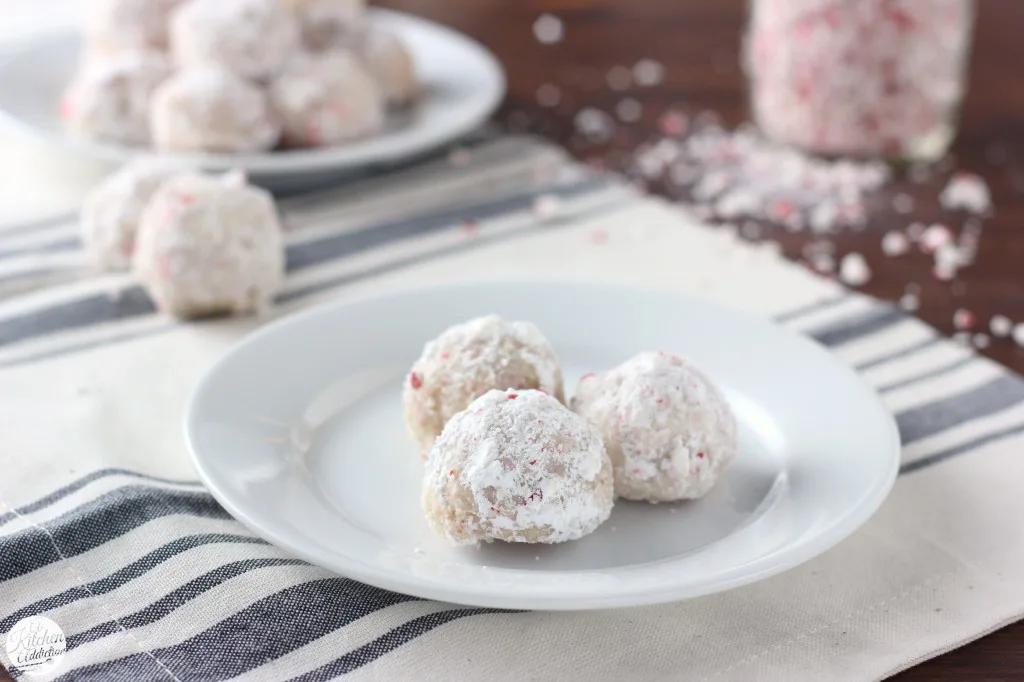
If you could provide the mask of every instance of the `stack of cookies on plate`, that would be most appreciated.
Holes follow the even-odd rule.
[[[410,51],[401,38],[372,22],[363,0],[98,0],[90,6],[79,68],[61,103],[61,116],[72,135],[93,142],[152,148],[169,153],[257,153],[277,148],[332,146],[380,133],[388,110],[411,104],[420,92],[420,83]]]

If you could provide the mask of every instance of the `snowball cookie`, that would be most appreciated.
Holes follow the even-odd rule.
[[[150,104],[150,124],[153,140],[157,149],[170,152],[220,152],[227,153],[264,151],[274,146],[280,136],[280,123],[272,112],[263,91],[228,71],[217,67],[204,67],[179,72],[156,90]]]
[[[61,103],[61,115],[70,133],[79,138],[133,146],[147,145],[150,140],[148,113],[151,95],[172,73],[171,63],[163,54],[152,52],[125,52],[106,59],[90,60],[67,89]]]
[[[213,65],[222,67],[248,79],[263,80],[275,75],[289,58],[301,47],[298,22],[293,14],[279,4],[278,0],[189,0],[172,14],[170,29],[171,50],[178,65],[184,68]]]
[[[283,280],[284,256],[282,233],[274,203],[268,192],[241,183],[236,175],[220,177],[183,173],[163,183],[143,213],[136,241],[133,268],[159,308],[181,318],[192,318],[224,313],[243,313],[261,309],[279,289]]]
[[[614,498],[612,464],[596,429],[549,395],[536,390],[490,390],[449,421],[431,451],[426,469],[422,503],[429,524],[457,545],[496,540],[531,543],[554,543],[577,539],[594,531],[610,515]]]
[[[410,103],[420,92],[420,84],[412,56],[402,39],[396,34],[376,29],[370,29],[359,43],[359,52],[384,93],[388,105],[400,106]]]
[[[584,376],[570,405],[574,410],[598,427],[614,465],[616,494],[627,499],[655,502],[699,498],[711,489],[723,468],[734,458],[737,450],[736,421],[722,394],[708,378],[688,362],[676,356],[647,352],[638,355],[606,373]]]
[[[350,44],[354,34],[360,30],[366,19],[365,0],[279,0],[280,3],[294,13],[299,23],[303,42],[306,48],[315,51],[319,51]]]
[[[294,146],[321,146],[334,144],[368,135],[380,129],[384,120],[384,107],[381,92],[363,65],[349,52],[333,51],[317,55],[307,55],[293,60],[274,81],[268,92],[272,108],[283,124],[284,143]]]
[[[183,0],[94,0],[86,4],[88,12],[84,28],[88,52],[95,55],[111,55],[128,50],[147,50],[166,51],[168,47],[168,25],[171,12]]]
[[[108,177],[86,197],[80,216],[80,225],[85,251],[90,261],[101,270],[116,271],[129,269],[134,248],[136,232],[143,210],[162,183],[174,175],[175,171],[167,164],[156,159],[147,159],[129,163]]]
[[[493,389],[538,389],[564,402],[562,374],[557,356],[547,340],[535,325],[528,322],[509,322],[496,315],[489,315],[450,327],[434,340],[426,344],[421,356],[412,367],[403,391],[404,415],[407,426],[425,455],[450,418],[478,397]]]

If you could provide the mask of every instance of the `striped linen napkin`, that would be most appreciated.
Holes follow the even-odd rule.
[[[179,428],[185,396],[214,357],[265,320],[246,318],[182,325],[158,315],[128,275],[85,276],[73,219],[0,230],[0,634],[29,615],[46,615],[66,633],[67,652],[52,677],[66,681],[328,680],[346,674],[357,680],[766,680],[784,682],[879,679],[1020,618],[1024,612],[1024,551],[1017,529],[1024,507],[1016,482],[1024,475],[1024,381],[886,304],[842,289],[782,260],[773,252],[700,225],[676,207],[584,170],[555,148],[526,137],[481,142],[464,166],[436,160],[338,190],[284,200],[289,277],[274,317],[319,301],[434,284],[520,278],[589,281],[692,293],[765,316],[812,336],[861,373],[896,414],[904,443],[902,472],[889,500],[866,526],[828,553],[780,576],[729,592],[667,605],[584,613],[507,612],[431,602],[366,586],[296,560],[258,539],[227,515],[194,479]],[[539,222],[530,208],[542,194],[559,197],[558,215]]]

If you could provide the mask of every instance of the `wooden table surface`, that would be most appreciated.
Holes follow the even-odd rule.
[[[747,0],[404,0],[383,0],[379,4],[405,10],[446,23],[480,40],[501,58],[509,78],[509,96],[497,118],[513,128],[537,132],[559,141],[584,158],[600,154],[612,164],[655,133],[658,114],[675,105],[717,111],[731,125],[747,120],[745,80],[736,63]],[[1017,322],[1024,321],[1024,88],[1019,73],[1024,66],[1024,3],[1019,0],[980,0],[970,77],[960,134],[954,148],[956,166],[983,175],[992,189],[996,212],[985,224],[976,261],[951,282],[940,282],[931,275],[932,259],[918,252],[894,259],[882,255],[880,236],[890,229],[903,229],[911,219],[929,222],[943,218],[936,199],[940,184],[918,185],[901,179],[886,188],[871,210],[869,227],[862,232],[845,231],[831,237],[839,254],[861,252],[868,260],[874,275],[862,290],[895,301],[912,282],[921,287],[919,316],[945,333],[953,333],[953,311],[962,308],[973,312],[983,332],[991,315],[1002,314]],[[1024,681],[1024,623],[1019,623],[899,675],[899,682]],[[611,146],[599,149],[581,149],[573,136],[573,116],[584,105],[611,111],[624,96],[633,97],[644,106],[641,121],[620,127]],[[631,66],[644,57],[666,65],[665,79],[658,86],[615,92],[607,86],[606,75],[614,66]],[[1024,371],[1024,350],[1006,338],[995,338],[983,353],[1018,371]],[[532,25],[542,13],[550,13],[564,22],[563,40],[544,46],[534,39]],[[768,227],[763,236],[780,242],[788,256],[799,258],[808,236]],[[918,207],[913,216],[898,215],[889,201],[897,191],[913,194]],[[538,105],[536,92],[545,83],[561,90],[561,102],[553,108]]]

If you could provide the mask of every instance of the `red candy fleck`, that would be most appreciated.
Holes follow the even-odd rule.
[[[657,405],[658,403],[659,405],[665,403],[664,398],[658,398],[656,401]]]
[[[441,358],[445,360],[449,359],[450,357],[450,352],[446,350],[441,354]]]
[[[454,476],[455,472],[455,471],[453,468],[451,471],[450,469],[448,473],[449,475],[450,476]]]
[[[471,219],[467,219],[462,222],[462,228],[463,232],[470,236],[476,235],[478,231],[478,226],[477,221]]]
[[[417,372],[412,372],[409,378],[409,382],[412,389],[417,390],[422,387],[422,378]]]
[[[60,113],[62,117],[67,118],[73,115],[74,109],[74,105],[72,100],[68,97],[61,99],[60,106]]]
[[[539,460],[535,459],[534,459],[529,461],[529,464],[532,465],[537,464],[535,463]]]
[[[590,372],[581,377],[580,381],[583,381],[591,379],[596,377],[596,375],[594,372]]]
[[[491,505],[490,510],[496,513],[500,513],[500,510],[497,508]]]
[[[189,205],[195,203],[196,199],[194,195],[188,194],[183,194],[178,197],[178,202],[183,205]]]
[[[591,242],[596,245],[602,245],[608,242],[608,235],[606,231],[598,229],[600,230],[594,230],[591,234]]]
[[[705,453],[703,451],[699,451],[697,454],[697,457],[701,459],[702,459],[705,457]]]
[[[507,395],[508,399],[513,400],[517,398],[519,394],[511,393]]]
[[[540,490],[536,490],[531,493],[528,500],[532,501],[536,500],[539,501],[543,499],[543,492]]]

